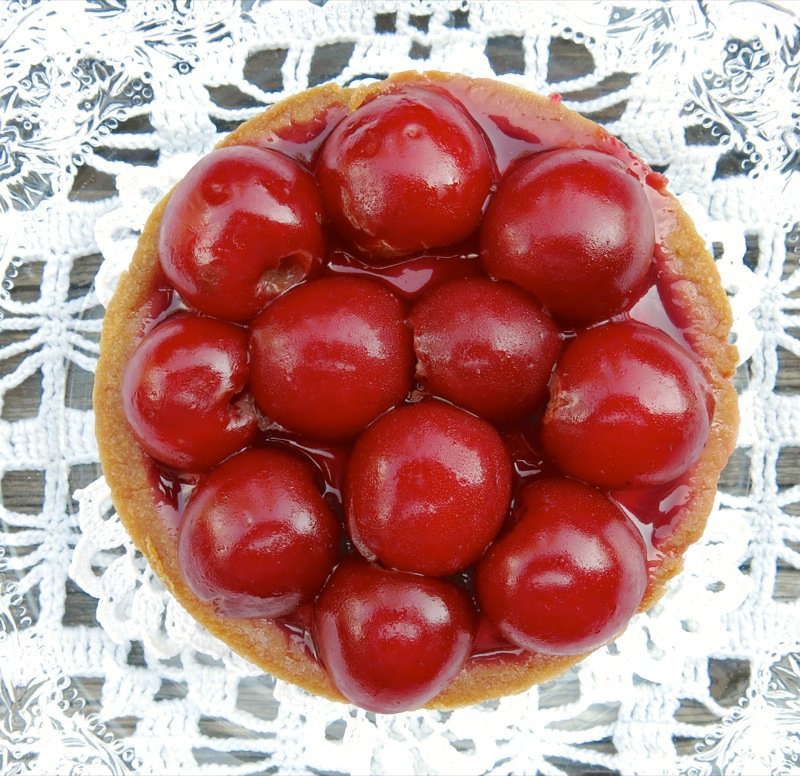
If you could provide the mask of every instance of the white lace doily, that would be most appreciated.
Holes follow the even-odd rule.
[[[0,9],[0,310],[0,524],[4,548],[0,597],[0,769],[7,773],[546,773],[800,773],[800,474],[800,270],[800,24],[797,4],[769,2],[340,2],[9,0]],[[420,712],[383,717],[318,699],[264,676],[199,629],[163,590],[118,524],[97,466],[90,395],[102,310],[152,205],[224,132],[287,94],[331,78],[345,84],[399,70],[432,68],[500,78],[543,92],[561,92],[567,104],[602,122],[668,177],[706,233],[732,298],[743,365],[737,375],[743,423],[739,442],[704,538],[686,554],[686,570],[652,612],[636,618],[620,639],[556,681],[512,698],[446,713]]]

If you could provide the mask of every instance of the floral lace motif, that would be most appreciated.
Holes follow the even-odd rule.
[[[112,735],[96,714],[84,714],[85,703],[70,678],[60,673],[45,636],[37,630],[25,608],[25,601],[13,582],[4,582],[0,588],[0,764],[5,774],[38,773],[107,773],[116,776],[129,773],[141,765],[131,749]],[[0,566],[5,566],[5,551],[0,554]]]
[[[798,341],[800,154],[800,29],[797,17],[774,2],[703,3],[358,2],[159,1],[87,0],[76,4],[10,0],[0,10],[3,86],[0,90],[0,451],[0,523],[6,554],[0,598],[0,759],[4,772],[195,772],[202,763],[217,772],[568,773],[594,768],[631,773],[796,771],[800,748],[798,573],[800,569],[800,490],[792,464],[800,444],[800,401],[796,385]],[[345,85],[402,69],[442,69],[500,78],[544,93],[559,91],[567,105],[604,124],[668,177],[711,244],[735,310],[743,429],[704,539],[687,552],[685,570],[654,610],[635,619],[622,637],[558,680],[512,698],[445,713],[425,711],[384,717],[325,701],[264,676],[199,628],[167,594],[119,525],[98,468],[90,395],[102,309],[132,254],[144,220],[155,202],[223,133],[283,97],[332,78]]]

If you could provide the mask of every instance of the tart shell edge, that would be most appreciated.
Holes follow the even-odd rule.
[[[198,600],[184,581],[177,557],[174,536],[160,517],[146,458],[129,429],[122,406],[121,391],[123,369],[149,321],[146,304],[163,278],[158,261],[158,235],[162,214],[171,192],[156,205],[145,226],[129,269],[124,273],[104,318],[93,396],[100,461],[122,523],[155,572],[190,615],[236,651],[268,673],[330,699],[344,700],[306,648],[279,625],[265,620],[220,619],[211,605]],[[666,193],[674,207],[674,226],[664,242],[664,258],[658,267],[676,310],[691,316],[692,325],[686,334],[706,373],[715,401],[710,437],[701,457],[689,473],[691,496],[680,525],[663,548],[663,557],[653,573],[641,610],[649,609],[663,594],[667,581],[681,570],[684,550],[700,537],[713,505],[719,475],[734,447],[738,428],[737,396],[730,380],[736,365],[736,349],[727,340],[733,318],[713,260],[687,214],[671,194]],[[602,143],[619,143],[601,127],[564,107],[560,102],[493,80],[431,72],[398,74],[374,85],[346,89],[328,84],[289,98],[248,121],[221,141],[217,147],[249,143],[263,133],[312,120],[322,112],[337,109],[349,112],[376,93],[406,81],[447,84],[512,101],[549,120],[570,122]],[[432,708],[452,708],[523,691],[536,683],[548,681],[585,657],[526,654],[498,663],[481,657],[471,658],[448,688],[427,705]]]

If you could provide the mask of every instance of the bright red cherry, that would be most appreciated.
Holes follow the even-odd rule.
[[[453,99],[434,89],[404,85],[364,104],[335,128],[324,145],[316,174],[328,213],[339,232],[366,254],[377,260],[447,245],[463,239],[477,229],[483,206],[493,183],[493,166],[487,144],[479,129]]]
[[[641,603],[647,584],[646,548],[640,533],[619,507],[600,491],[573,480],[540,480],[525,487],[518,494],[517,521],[509,532],[492,545],[478,565],[476,580],[478,600],[482,610],[508,640],[525,649],[549,654],[570,655],[589,651],[609,641],[624,627]]]
[[[412,335],[405,323],[404,307],[391,292],[371,281],[353,277],[320,278],[292,289],[270,304],[251,326],[251,388],[258,404],[268,418],[291,430],[318,439],[335,440],[353,437],[378,415],[404,399],[413,382],[413,358]]]
[[[179,528],[178,553],[185,578],[198,597],[212,602],[219,614],[228,617],[279,617],[289,614],[318,593],[333,568],[338,556],[340,525],[319,492],[309,465],[289,453],[277,450],[252,448],[225,461],[202,480],[187,502]]]
[[[551,396],[542,421],[541,438],[545,452],[565,474],[605,488],[643,487],[667,483],[679,477],[699,458],[709,434],[711,396],[703,375],[689,353],[662,331],[638,322],[627,321],[608,324],[580,333],[566,348],[554,371],[550,389]]]
[[[160,462],[176,469],[193,472],[206,470],[249,443],[257,430],[257,419],[251,395],[246,391],[248,377],[247,332],[237,325],[188,313],[178,313],[159,324],[144,337],[126,365],[122,383],[123,408],[132,430],[142,448]]]
[[[654,221],[643,186],[619,159],[583,148],[538,153],[511,170],[501,182],[486,211],[481,230],[481,256],[489,275],[512,281],[533,294],[558,321],[565,325],[582,326],[609,318],[627,308],[644,291],[652,263],[655,236]]]
[[[314,625],[315,640],[321,660],[336,687],[350,701],[368,710],[383,713],[400,712],[420,707],[437,695],[459,671],[470,653],[476,626],[476,616],[466,591],[447,581],[379,568],[353,556],[341,562],[323,590],[316,605]]]
[[[535,300],[511,284],[475,278],[455,281],[438,288],[416,305],[410,317],[418,362],[417,373],[430,391],[495,422],[503,423],[518,419],[535,409],[546,397],[547,383],[561,345],[557,328]]]
[[[490,424],[458,408],[440,401],[430,400],[401,407],[382,416],[361,435],[352,452],[345,478],[345,509],[347,525],[353,542],[363,555],[394,568],[438,576],[455,573],[474,563],[499,531],[508,510],[511,491],[511,463],[501,437]]]
[[[187,303],[199,311],[231,321],[246,322],[255,316],[270,299],[308,276],[321,264],[325,249],[322,232],[322,206],[320,196],[313,179],[297,162],[274,151],[242,146],[215,150],[194,166],[174,191],[163,213],[159,244],[159,256],[165,273]]]

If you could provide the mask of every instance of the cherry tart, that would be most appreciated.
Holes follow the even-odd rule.
[[[94,396],[101,461],[120,518],[158,575],[196,620],[264,670],[319,694],[381,712],[453,707],[513,693],[550,679],[620,634],[632,616],[654,604],[703,529],[738,427],[730,310],[713,261],[664,179],[603,128],[564,108],[557,96],[542,97],[509,85],[442,73],[406,73],[357,89],[326,85],[285,100],[231,133],[156,206],[105,316]]]

